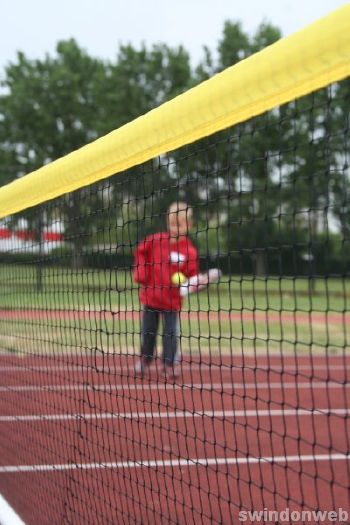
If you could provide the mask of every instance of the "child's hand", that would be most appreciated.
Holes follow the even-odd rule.
[[[210,269],[208,272],[199,274],[189,278],[185,283],[180,286],[180,296],[186,296],[192,293],[198,292],[204,289],[210,284],[217,283],[220,279],[222,274],[221,270],[217,269]]]

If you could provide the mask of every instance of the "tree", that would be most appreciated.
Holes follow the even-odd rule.
[[[143,45],[139,50],[130,45],[120,47],[116,62],[109,65],[105,88],[104,106],[106,113],[100,128],[101,134],[120,126],[149,111],[184,91],[190,86],[192,81],[189,56],[182,46],[173,49],[164,44],[158,44],[148,49]],[[166,157],[159,159],[153,159],[140,166],[136,166],[110,179],[110,195],[111,203],[118,215],[114,221],[120,224],[115,229],[117,243],[127,249],[153,229],[159,227],[159,221],[167,203],[178,198],[176,189]]]
[[[257,269],[260,273],[265,272],[263,251],[278,234],[278,226],[273,218],[279,203],[278,183],[273,177],[280,159],[276,152],[283,147],[282,138],[277,128],[278,116],[277,112],[271,112],[266,116],[257,118],[216,134],[186,148],[186,161],[181,160],[181,151],[174,154],[178,164],[179,178],[185,193],[190,196],[191,200],[199,204],[201,229],[208,225],[207,233],[202,236],[202,251],[216,251],[223,253],[235,253],[249,250],[256,259]],[[202,79],[236,63],[280,38],[280,31],[275,27],[266,23],[259,26],[255,35],[251,37],[243,31],[240,23],[227,21],[224,26],[223,34],[218,46],[218,56],[216,62],[206,48],[204,61],[196,68],[197,78]]]
[[[55,57],[46,56],[43,60],[30,60],[22,53],[18,53],[17,62],[8,66],[4,83],[7,92],[0,97],[0,113],[3,124],[1,138],[3,154],[1,160],[6,171],[6,162],[10,163],[11,177],[17,178],[69,153],[91,141],[97,137],[101,113],[103,94],[102,89],[106,75],[105,66],[101,61],[90,57],[72,40],[58,43]],[[71,239],[74,250],[74,264],[81,265],[81,240],[89,225],[89,220],[79,221],[71,220],[79,215],[79,199],[73,194],[61,201],[67,225],[66,236]],[[36,222],[37,209],[25,211],[25,216],[32,222]]]
[[[173,49],[164,44],[153,45],[150,50],[144,45],[138,50],[130,44],[120,46],[115,62],[108,64],[106,77],[103,89],[103,114],[100,124],[100,134],[103,134],[131,121],[186,90],[190,83],[191,75],[189,56],[182,46]]]

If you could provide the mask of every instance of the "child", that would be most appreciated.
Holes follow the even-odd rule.
[[[179,314],[182,304],[182,299],[179,283],[172,283],[172,276],[180,273],[189,278],[198,274],[198,253],[188,236],[189,232],[193,225],[192,210],[185,202],[175,202],[169,207],[167,215],[167,231],[151,235],[141,242],[136,249],[133,276],[134,281],[140,284],[140,301],[143,306],[141,322],[141,358],[134,371],[142,376],[151,363],[154,356],[159,320],[162,316],[163,326],[163,352],[162,359],[166,377],[175,378],[177,374],[175,365],[177,349],[177,338],[179,330]]]

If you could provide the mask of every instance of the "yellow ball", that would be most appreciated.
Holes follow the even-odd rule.
[[[187,281],[187,277],[182,273],[181,272],[177,272],[173,274],[171,278],[171,281],[173,285],[179,286],[186,282]]]

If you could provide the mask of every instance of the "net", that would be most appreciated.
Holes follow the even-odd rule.
[[[143,163],[59,196],[48,190],[50,200],[6,218],[0,231],[1,255],[0,364],[2,380],[0,388],[0,492],[28,524],[61,523],[218,523],[259,522],[349,521],[349,307],[349,115],[350,83],[340,74],[315,92],[299,93],[255,118],[253,113],[242,122],[175,149],[163,150]],[[20,182],[6,192],[8,208],[14,205]],[[58,165],[58,172],[73,166],[63,159]]]

